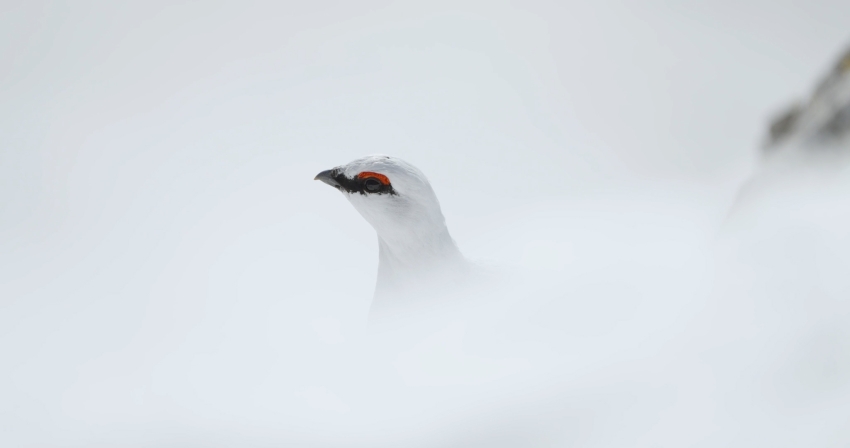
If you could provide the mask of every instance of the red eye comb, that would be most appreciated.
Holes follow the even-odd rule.
[[[357,175],[357,179],[363,179],[371,177],[377,179],[382,184],[386,186],[391,184],[387,176],[378,173],[365,171],[367,172],[362,172]]]

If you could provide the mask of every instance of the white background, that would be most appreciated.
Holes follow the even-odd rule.
[[[329,436],[332,427],[356,420],[357,406],[325,389],[323,376],[342,354],[348,332],[365,318],[374,283],[377,255],[374,233],[338,193],[311,179],[319,172],[372,152],[397,156],[417,165],[431,180],[454,238],[470,258],[561,272],[591,255],[604,260],[617,249],[626,262],[610,264],[614,277],[638,263],[670,264],[649,245],[709,239],[720,227],[741,183],[753,173],[768,118],[791,101],[805,96],[850,38],[850,2],[730,1],[696,2],[269,2],[1,2],[0,13],[0,446],[112,446],[125,445],[234,446],[316,439],[341,447],[353,431],[367,447],[387,440],[369,424]],[[823,397],[847,396],[846,336],[824,336],[826,347],[838,340],[841,378]],[[651,423],[625,428],[627,447],[660,440]],[[574,445],[606,445],[590,425],[573,423],[590,435],[570,439]],[[825,431],[824,447],[850,439],[840,421]],[[842,401],[813,404],[821,415],[832,415]],[[801,281],[829,291],[829,279],[808,277]],[[573,224],[564,227],[545,217],[553,214]],[[618,236],[604,245],[606,225]],[[408,434],[431,431],[411,424]],[[670,227],[659,229],[657,211]]]

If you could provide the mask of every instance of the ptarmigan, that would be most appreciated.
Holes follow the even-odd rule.
[[[315,178],[339,190],[375,230],[378,236],[379,258],[378,274],[371,312],[372,316],[397,309],[399,305],[409,305],[418,300],[442,296],[468,281],[472,267],[463,256],[450,235],[436,195],[423,173],[412,165],[400,159],[383,155],[370,155],[320,173]]]

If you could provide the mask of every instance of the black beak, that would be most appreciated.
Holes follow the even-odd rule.
[[[326,170],[321,172],[315,176],[314,180],[319,180],[340,190],[341,186],[334,177],[334,170]]]

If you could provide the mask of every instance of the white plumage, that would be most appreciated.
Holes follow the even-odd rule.
[[[464,283],[468,280],[471,269],[470,265],[458,249],[448,230],[436,195],[424,174],[414,166],[400,159],[383,155],[369,155],[322,173],[316,177],[339,189],[369,224],[375,229],[378,239],[379,263],[372,315],[394,310],[401,304],[408,304],[412,301],[434,300]],[[390,190],[371,192],[363,183],[376,175],[388,181]]]

